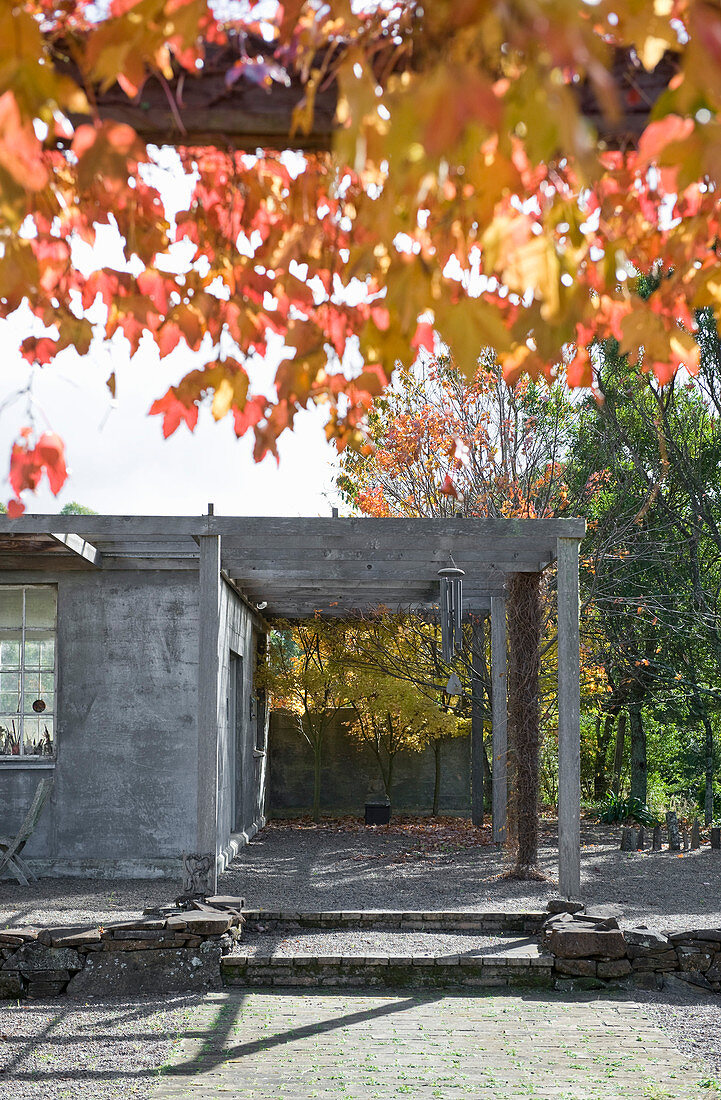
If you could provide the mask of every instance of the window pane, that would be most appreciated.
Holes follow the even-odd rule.
[[[0,715],[0,754],[5,755],[19,755],[19,740],[17,719],[7,713],[6,715]]]
[[[18,628],[22,626],[22,589],[0,586],[0,628]]]
[[[49,588],[30,588],[26,588],[26,628],[54,628],[56,617],[56,590]]]
[[[54,670],[55,649],[54,637],[49,636],[45,639],[40,641],[40,667],[44,669]]]
[[[42,693],[33,691],[29,695],[26,688],[24,699],[24,713],[29,716],[45,717],[52,713],[54,700],[53,693]]]
[[[42,672],[40,675],[40,689],[41,697],[47,700],[48,695],[53,694],[55,685],[54,680],[54,675],[52,671],[48,672]]]
[[[24,755],[33,756],[47,756],[53,754],[53,724],[50,718],[30,719],[26,718],[24,724]]]
[[[21,633],[17,633],[0,639],[0,669],[18,669],[20,666]]]
[[[5,671],[0,668],[0,692],[13,692],[19,695],[19,688],[20,674],[16,671]]]
[[[26,637],[25,647],[23,659],[23,663],[26,669],[33,669],[38,670],[40,666],[41,648],[41,641],[32,640]]]
[[[40,698],[40,677],[39,673],[26,671],[24,675],[24,709],[26,714],[32,713],[32,703]]]

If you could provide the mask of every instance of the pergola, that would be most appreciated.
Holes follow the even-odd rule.
[[[493,840],[501,844],[506,837],[507,775],[507,698],[506,579],[512,573],[540,573],[555,561],[557,570],[558,615],[559,889],[566,897],[580,894],[580,690],[578,552],[587,527],[583,519],[290,519],[231,519],[208,516],[200,542],[201,591],[212,592],[217,564],[254,604],[265,603],[264,616],[295,620],[318,616],[351,618],[380,610],[428,615],[438,606],[438,570],[452,561],[464,570],[463,607],[465,616],[491,619],[492,780]],[[472,711],[472,760],[474,819],[482,815],[483,764],[481,711],[476,698]]]

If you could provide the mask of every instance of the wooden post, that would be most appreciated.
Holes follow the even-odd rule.
[[[695,850],[700,847],[700,823],[698,817],[695,817],[691,828],[691,848]]]
[[[505,600],[500,597],[491,597],[491,658],[493,759],[492,770],[492,807],[493,841],[498,844],[505,843],[507,826],[507,636]]]
[[[217,876],[218,748],[219,637],[221,569],[220,536],[202,534],[199,538],[200,554],[199,583],[199,651],[198,674],[198,763],[197,806],[197,853],[212,855],[213,860],[209,878],[213,893],[217,892]]]
[[[485,664],[485,620],[473,622],[471,661],[472,665],[471,686],[471,775],[472,823],[476,826],[482,826],[484,822],[484,768],[482,675]]]
[[[559,893],[567,898],[580,896],[580,646],[579,623],[579,579],[578,575],[579,539],[559,538],[557,542],[558,646],[558,746],[559,756],[558,779]]]

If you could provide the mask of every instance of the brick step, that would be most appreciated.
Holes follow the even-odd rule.
[[[271,956],[249,955],[229,955],[221,958],[221,976],[225,987],[301,986],[312,987],[395,987],[516,986],[551,987],[553,958],[539,953],[534,947],[526,947],[522,951],[517,949],[505,954],[467,956],[463,955],[413,956],[364,956],[277,955]]]
[[[320,927],[342,929],[373,928],[396,930],[499,932],[537,933],[548,912],[521,912],[389,911],[381,910],[302,912],[290,910],[273,910],[249,909],[243,911],[244,925],[251,932],[259,925],[266,929],[273,929],[282,926]]]

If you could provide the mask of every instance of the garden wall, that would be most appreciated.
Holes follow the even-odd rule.
[[[216,897],[185,911],[173,907],[133,920],[113,923],[100,927],[0,928],[0,999],[41,998],[65,994],[83,998],[183,991],[199,991],[220,986],[220,960],[240,935],[242,898]]]
[[[290,817],[307,813],[312,803],[313,787],[313,752],[295,729],[290,714],[275,710],[270,717],[268,808],[271,816]],[[369,749],[353,742],[344,730],[344,721],[340,718],[329,729],[324,753],[321,795],[321,812],[332,816],[363,815],[367,791],[380,783],[380,776],[375,757]],[[434,752],[429,749],[421,753],[403,752],[396,757],[392,804],[394,813],[431,814],[435,774]],[[445,740],[442,745],[442,776],[439,813],[450,816],[470,816],[470,738],[460,737]]]
[[[553,955],[553,971],[562,984],[566,980],[593,987],[609,981],[624,981],[645,989],[661,989],[665,978],[671,975],[710,992],[721,993],[721,929],[712,928],[659,932],[642,926],[621,931],[616,918],[585,913],[580,906],[578,912],[554,914],[545,921],[539,943]]]

